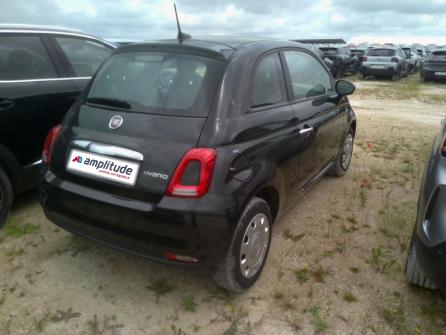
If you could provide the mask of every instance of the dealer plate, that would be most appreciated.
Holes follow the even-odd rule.
[[[140,164],[125,160],[114,158],[85,151],[73,149],[70,153],[67,165],[67,170],[70,171],[85,175],[94,176],[101,179],[104,179],[128,185],[134,185],[138,175]]]

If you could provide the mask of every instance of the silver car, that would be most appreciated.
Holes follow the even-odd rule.
[[[384,47],[375,47],[370,49],[364,58],[360,70],[361,75],[365,78],[370,75],[377,76],[382,76],[389,77],[395,81],[401,77],[409,75],[409,64],[408,57],[401,48],[397,47],[386,46]]]

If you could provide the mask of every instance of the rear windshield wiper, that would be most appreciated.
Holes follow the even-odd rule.
[[[91,97],[86,99],[86,102],[89,103],[114,107],[126,109],[130,109],[132,108],[131,104],[124,100],[113,99],[109,98],[97,97]]]

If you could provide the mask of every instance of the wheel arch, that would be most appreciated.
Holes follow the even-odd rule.
[[[14,193],[18,193],[23,189],[24,185],[22,170],[19,163],[13,154],[5,146],[0,144],[0,167],[4,169],[11,182],[13,189]]]

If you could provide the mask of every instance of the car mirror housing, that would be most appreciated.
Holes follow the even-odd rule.
[[[335,90],[338,95],[343,96],[351,95],[355,90],[355,86],[350,82],[345,80],[338,80],[335,85]]]

